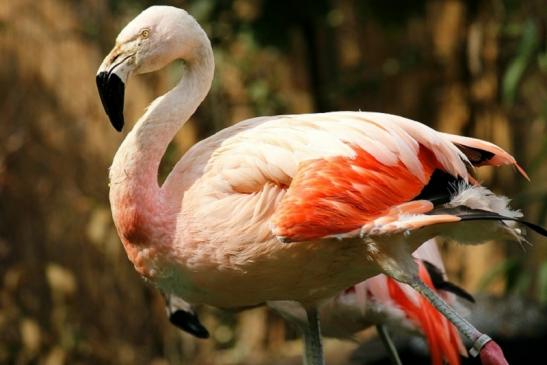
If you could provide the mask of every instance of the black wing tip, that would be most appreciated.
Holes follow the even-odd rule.
[[[438,289],[455,294],[457,296],[471,303],[476,303],[476,301],[474,297],[468,292],[464,289],[460,287],[455,284],[448,281],[444,281],[439,287]]]
[[[452,293],[459,297],[472,303],[475,303],[475,300],[473,296],[465,290],[457,285],[445,280],[441,269],[436,266],[430,262],[426,260],[422,260],[427,271],[433,283],[433,285],[436,289],[441,290]]]
[[[547,229],[537,224],[515,217],[507,217],[494,212],[480,209],[474,209],[463,205],[451,208],[444,208],[436,209],[428,214],[451,214],[460,217],[462,221],[477,220],[482,220],[515,221],[533,230],[537,233],[547,238]]]
[[[496,213],[478,209],[468,209],[472,213],[467,216],[461,216],[462,220],[509,220],[517,222],[533,230],[537,233],[547,238],[547,229],[539,225],[519,218],[513,217],[507,217]]]
[[[441,205],[449,202],[453,194],[456,187],[466,182],[462,178],[453,176],[445,171],[438,169],[436,169],[431,176],[427,184],[418,195],[413,198],[413,200],[428,200],[434,204],[434,206],[441,206]]]
[[[530,222],[524,221],[519,219],[518,222],[533,230],[537,233],[545,237],[547,237],[547,229],[541,226]]]
[[[462,151],[474,166],[479,166],[490,161],[494,156],[495,158],[495,153],[486,150],[465,145],[457,143],[454,143],[456,147]]]

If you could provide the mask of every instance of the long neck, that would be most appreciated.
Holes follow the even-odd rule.
[[[214,71],[214,60],[210,44],[204,33],[204,39],[191,60],[186,60],[186,67],[184,75],[176,87],[153,102],[123,142],[115,156],[110,171],[110,198],[115,222],[119,232],[131,242],[149,239],[150,232],[159,233],[158,228],[147,230],[147,225],[158,223],[167,230],[165,217],[177,213],[170,212],[169,205],[164,203],[163,195],[158,184],[158,171],[161,160],[170,142],[181,127],[191,116],[206,96],[210,88]]]

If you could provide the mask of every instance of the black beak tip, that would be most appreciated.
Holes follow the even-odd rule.
[[[122,131],[124,123],[123,109],[124,107],[124,96],[125,86],[122,80],[115,74],[102,71],[96,75],[96,82],[100,98],[104,109],[109,118],[112,125],[118,132]]]
[[[198,318],[196,314],[192,313],[182,310],[178,310],[170,314],[169,319],[172,324],[186,332],[191,334],[198,338],[205,339],[209,338],[209,333],[207,329],[202,325]]]
[[[111,123],[117,132],[122,132],[124,123],[123,114],[121,118],[122,119],[112,119],[111,117]]]

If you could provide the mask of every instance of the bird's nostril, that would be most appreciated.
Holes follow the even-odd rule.
[[[121,55],[121,53],[118,53],[112,58],[111,63],[112,64],[114,64],[116,61]]]

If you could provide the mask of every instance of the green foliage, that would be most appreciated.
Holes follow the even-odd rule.
[[[506,290],[508,291],[516,287],[521,287],[521,285],[515,285],[520,281],[514,276],[520,266],[518,259],[514,258],[510,258],[495,265],[488,270],[484,275],[479,283],[478,287],[479,291],[484,291],[496,280],[502,277],[506,280]]]
[[[543,305],[547,305],[547,261],[544,261],[539,270],[538,275],[538,296],[539,302]]]
[[[528,65],[534,60],[533,56],[537,50],[539,43],[538,26],[533,20],[529,20],[523,25],[522,34],[517,51],[514,58],[508,67],[504,75],[502,83],[502,89],[503,99],[506,104],[511,105],[514,103],[518,90],[518,86]]]

